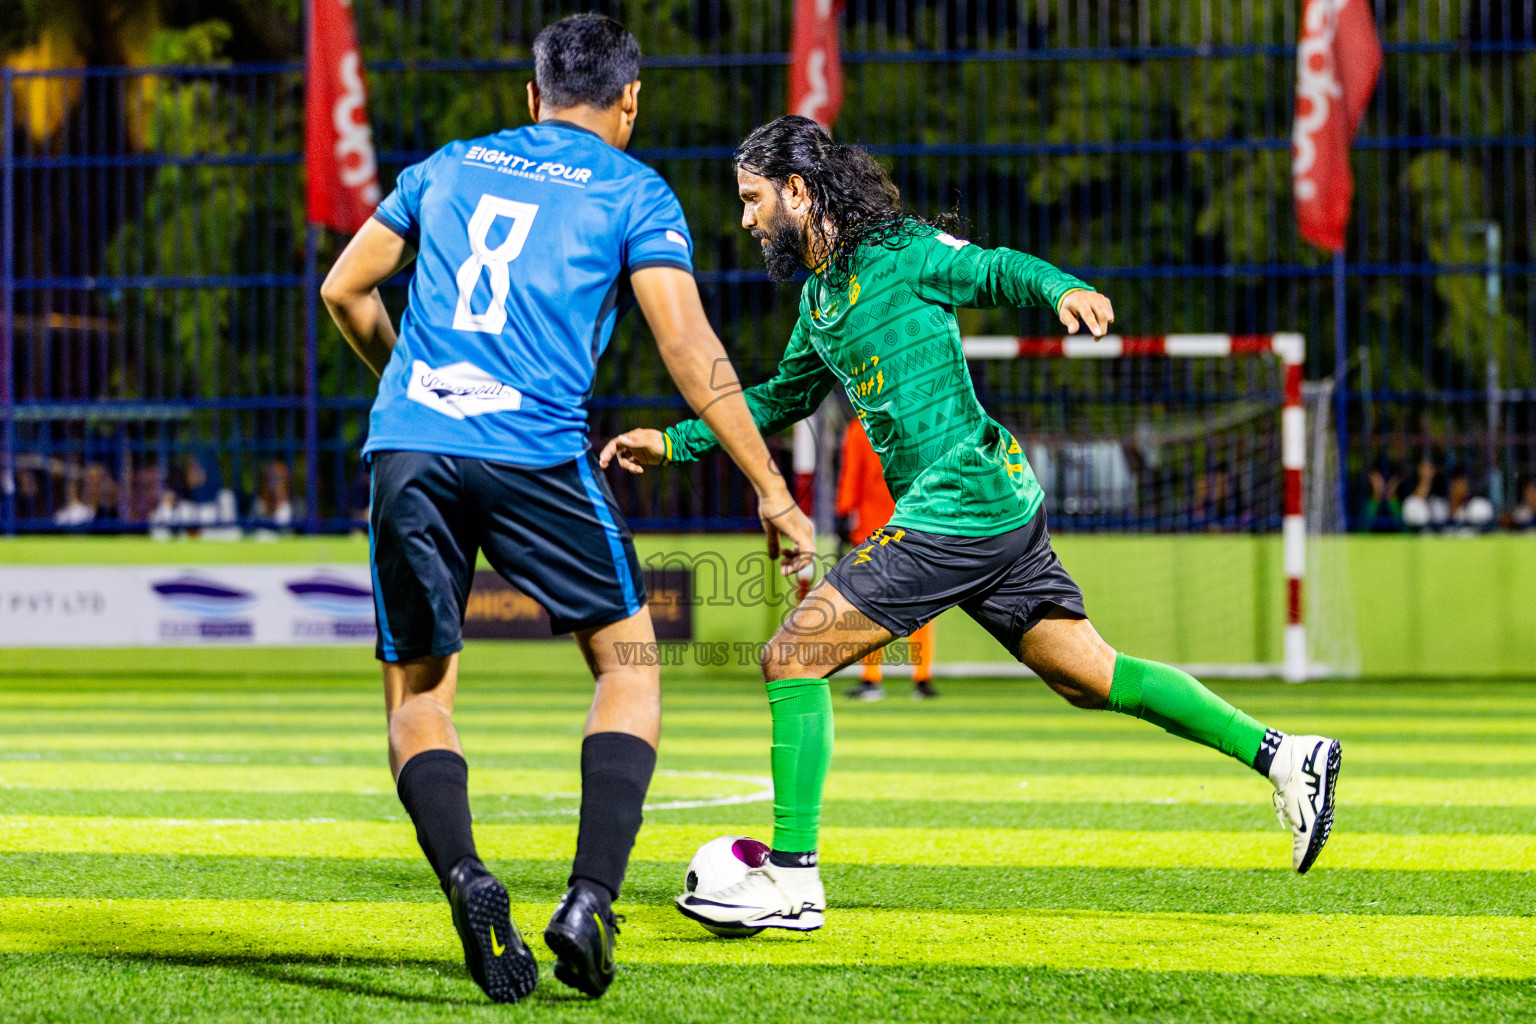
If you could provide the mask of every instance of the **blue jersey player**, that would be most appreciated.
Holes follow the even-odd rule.
[[[556,22],[537,36],[529,103],[536,124],[448,145],[400,174],[395,189],[337,260],[321,293],[346,340],[381,377],[365,451],[372,469],[371,554],[392,770],[421,845],[448,898],[470,973],[494,1001],[517,1001],[537,983],[537,964],[510,920],[508,893],[477,857],[467,796],[467,767],[451,718],[466,601],[479,550],[506,579],[544,605],[556,632],[573,632],[597,681],[582,747],[582,801],[570,887],[544,934],[557,959],[556,978],[597,997],[614,978],[612,909],[639,826],[659,734],[659,669],[624,664],[619,646],[655,641],[632,539],[589,447],[584,404],[628,286],[680,391],[711,427],[756,488],[771,552],[785,536],[786,572],[808,561],[815,539],[761,441],[725,353],[704,315],[692,272],[692,243],[680,205],[661,177],[624,152],[638,111],[640,47],[620,24],[599,15],[579,15]],[[412,258],[417,264],[397,336],[376,288]]]

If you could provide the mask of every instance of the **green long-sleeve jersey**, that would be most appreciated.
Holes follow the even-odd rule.
[[[1047,305],[1054,309],[1069,291],[1089,288],[1082,281],[1033,256],[1004,248],[986,249],[929,227],[913,224],[911,235],[892,243],[862,247],[846,285],[814,273],[802,291],[798,319],[775,377],[744,393],[756,425],[765,434],[776,433],[812,413],[835,382],[842,386],[863,423],[897,507],[889,525],[957,536],[992,536],[1028,523],[1042,503],[1041,489],[1016,439],[984,411],[975,394],[962,349],[954,308]],[[669,459],[684,462],[719,447],[713,432],[699,420],[684,421],[666,431]]]

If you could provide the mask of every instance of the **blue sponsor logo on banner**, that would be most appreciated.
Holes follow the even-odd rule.
[[[208,577],[187,573],[173,579],[152,583],[151,588],[160,601],[176,611],[195,617],[192,621],[161,620],[159,632],[162,638],[172,640],[248,640],[254,636],[254,622],[242,615],[253,607],[257,599],[252,592],[220,583]]]
[[[346,616],[372,612],[372,589],[337,577],[321,574],[305,578],[286,582],[286,589],[305,607],[337,615]]]
[[[285,587],[304,609],[315,614],[316,618],[296,620],[293,625],[295,639],[312,639],[325,637],[336,639],[354,639],[373,638],[375,627],[373,616],[373,595],[370,587],[333,575],[321,573],[285,582]]]

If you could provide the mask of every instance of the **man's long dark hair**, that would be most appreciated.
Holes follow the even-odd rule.
[[[806,226],[812,250],[826,252],[828,274],[833,280],[846,280],[851,274],[855,255],[863,245],[896,246],[925,224],[958,231],[961,219],[951,213],[929,221],[905,210],[899,190],[881,165],[868,152],[856,146],[836,143],[818,123],[801,115],[785,115],[757,128],[738,146],[734,156],[735,166],[761,176],[782,189],[794,174],[803,178],[812,201]]]

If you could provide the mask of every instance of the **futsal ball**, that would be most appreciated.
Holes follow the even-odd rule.
[[[700,847],[689,864],[684,878],[685,892],[707,894],[736,884],[744,880],[749,870],[767,863],[770,849],[766,844],[752,838],[743,836],[724,836],[711,840]],[[728,938],[745,938],[758,934],[763,928],[742,928],[704,924],[705,929],[718,936]]]

